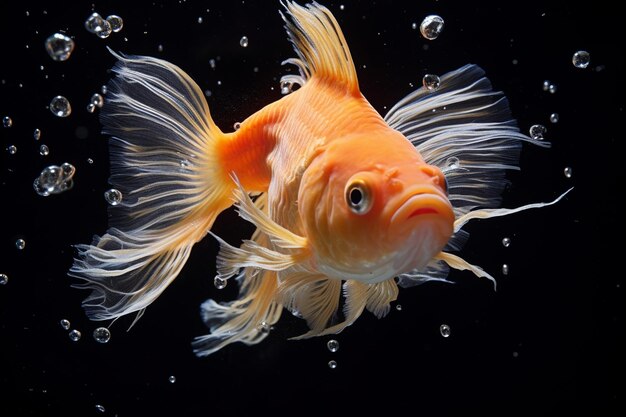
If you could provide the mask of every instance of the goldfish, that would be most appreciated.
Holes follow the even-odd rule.
[[[109,227],[104,235],[95,237],[92,243],[75,245],[78,253],[68,274],[81,280],[77,287],[92,290],[82,304],[90,320],[114,320],[135,312],[133,324],[181,272],[194,244],[210,233],[221,245],[216,261],[216,283],[238,282],[239,298],[224,303],[209,299],[201,305],[201,316],[211,332],[193,340],[196,355],[207,356],[236,341],[251,345],[262,341],[285,309],[306,321],[309,330],[294,340],[337,333],[354,323],[366,309],[380,319],[388,313],[401,288],[433,281],[448,282],[449,269],[466,270],[496,283],[488,272],[457,255],[469,235],[462,228],[468,221],[503,216],[556,203],[564,194],[551,202],[530,204],[513,209],[499,208],[508,170],[516,170],[523,142],[547,148],[549,143],[520,134],[503,93],[494,90],[480,67],[470,64],[442,76],[437,90],[418,88],[381,116],[360,92],[355,65],[343,33],[331,11],[317,3],[302,5],[286,0],[280,13],[297,56],[282,63],[296,66],[298,74],[284,75],[280,81],[300,87],[245,119],[234,132],[222,132],[212,119],[206,99],[197,84],[180,67],[159,58],[112,53],[117,59],[101,116],[103,133],[110,136],[110,183],[124,195],[122,202],[109,208]],[[219,214],[233,205],[241,217],[257,227],[252,236],[236,248],[210,231]]]

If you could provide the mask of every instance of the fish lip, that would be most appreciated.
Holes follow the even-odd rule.
[[[391,225],[403,223],[412,218],[435,215],[436,216],[445,216],[447,210],[442,210],[442,207],[450,207],[449,203],[436,189],[424,189],[416,190],[395,209],[390,221]]]

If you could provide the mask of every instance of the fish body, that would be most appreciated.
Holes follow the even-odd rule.
[[[193,341],[196,354],[205,356],[233,342],[258,343],[268,334],[264,329],[278,321],[283,307],[306,320],[310,330],[299,338],[339,332],[356,320],[365,309],[382,318],[398,295],[398,286],[410,286],[433,280],[445,282],[449,268],[464,269],[493,280],[489,274],[449,251],[459,250],[467,234],[460,228],[471,219],[505,215],[551,203],[537,203],[515,209],[497,209],[506,169],[515,169],[522,141],[548,146],[521,134],[510,116],[504,96],[492,90],[481,69],[470,65],[443,76],[437,92],[419,89],[402,100],[383,118],[360,92],[355,67],[340,27],[328,9],[316,3],[302,6],[286,1],[283,20],[298,57],[285,61],[298,67],[299,75],[287,75],[282,79],[301,88],[251,115],[233,132],[222,132],[214,123],[200,88],[180,68],[156,58],[119,55],[101,118],[105,133],[111,135],[111,183],[126,196],[121,204],[110,209],[112,219],[106,234],[95,238],[91,245],[77,245],[79,253],[69,274],[84,281],[79,286],[93,291],[83,304],[90,319],[111,320],[136,311],[138,317],[179,274],[194,244],[208,234],[219,213],[234,204],[242,217],[258,227],[251,239],[236,248],[215,235],[221,245],[216,280],[238,280],[240,298],[222,304],[210,299],[201,306],[202,317],[212,332]]]

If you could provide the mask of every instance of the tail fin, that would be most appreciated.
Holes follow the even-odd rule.
[[[95,237],[91,245],[77,245],[78,255],[68,274],[85,281],[75,287],[90,289],[93,293],[83,302],[87,315],[94,320],[114,319],[133,312],[142,313],[178,275],[189,255],[193,244],[203,238],[220,212],[231,204],[232,180],[221,170],[213,150],[216,142],[223,134],[212,121],[207,104],[201,91],[192,79],[179,68],[163,60],[139,56],[121,56],[114,54],[119,60],[113,69],[117,76],[109,84],[106,102],[101,114],[104,134],[112,135],[110,142],[111,185],[123,193],[123,201],[109,209],[109,228],[103,237]]]

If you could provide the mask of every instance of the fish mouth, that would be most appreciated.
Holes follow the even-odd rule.
[[[403,201],[395,211],[390,220],[392,225],[396,224],[401,225],[410,219],[419,218],[427,219],[428,218],[434,220],[438,218],[447,219],[451,222],[455,221],[450,204],[446,198],[442,196],[435,190],[426,189],[416,191],[411,193],[410,197]]]

